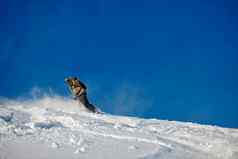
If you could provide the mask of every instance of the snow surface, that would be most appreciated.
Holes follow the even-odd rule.
[[[87,159],[91,158],[104,159],[189,159],[238,159],[238,129],[231,129],[214,126],[208,126],[190,123],[152,119],[143,119],[130,117],[116,116],[105,114],[94,114],[85,112],[75,101],[59,97],[46,97],[36,100],[1,100],[0,105],[0,159],[50,159],[54,158],[61,159]]]

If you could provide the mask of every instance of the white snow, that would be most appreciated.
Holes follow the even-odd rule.
[[[116,116],[105,114],[94,114],[85,112],[75,101],[59,97],[45,97],[43,98],[29,101],[5,100],[0,102],[0,159],[49,159],[56,158],[60,159],[77,158],[87,159],[91,158],[104,159],[185,159],[238,159],[238,129],[233,129],[223,128],[215,126],[201,125],[193,123],[185,123],[181,122],[152,119],[143,119],[130,117]]]

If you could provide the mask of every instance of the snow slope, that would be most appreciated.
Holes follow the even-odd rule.
[[[109,114],[93,114],[85,112],[80,106],[72,100],[59,97],[46,97],[41,99],[29,101],[21,101],[1,100],[0,105],[0,159],[50,159],[54,158],[61,159],[74,159],[78,158],[83,159],[95,158],[100,159],[159,159],[215,159],[238,159],[238,129],[232,129],[188,123],[150,119],[143,119],[128,117],[108,115]]]

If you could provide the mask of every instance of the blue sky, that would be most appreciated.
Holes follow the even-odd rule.
[[[153,0],[149,1],[141,0],[90,0],[86,1],[76,0],[65,0],[37,1],[25,0],[21,1],[13,0],[2,0],[0,6],[0,96],[14,98],[27,95],[33,87],[37,87],[44,91],[51,90],[63,96],[69,96],[63,80],[67,76],[72,75],[79,76],[89,87],[89,99],[107,113],[173,120],[188,121],[238,128],[238,3],[234,0],[227,1],[219,0],[171,0],[161,1]]]

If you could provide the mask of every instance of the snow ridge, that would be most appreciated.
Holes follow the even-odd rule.
[[[190,158],[199,159],[203,158],[214,159],[233,159],[238,158],[238,130],[223,128],[215,126],[208,126],[190,123],[152,119],[143,119],[130,117],[116,116],[108,114],[94,114],[85,112],[77,103],[72,100],[59,97],[44,97],[44,98],[28,101],[14,101],[7,100],[0,102],[0,158],[8,159],[17,158],[23,159],[32,158],[86,158],[100,158],[104,159],[109,158],[122,158],[151,159],[160,158],[183,159]]]

